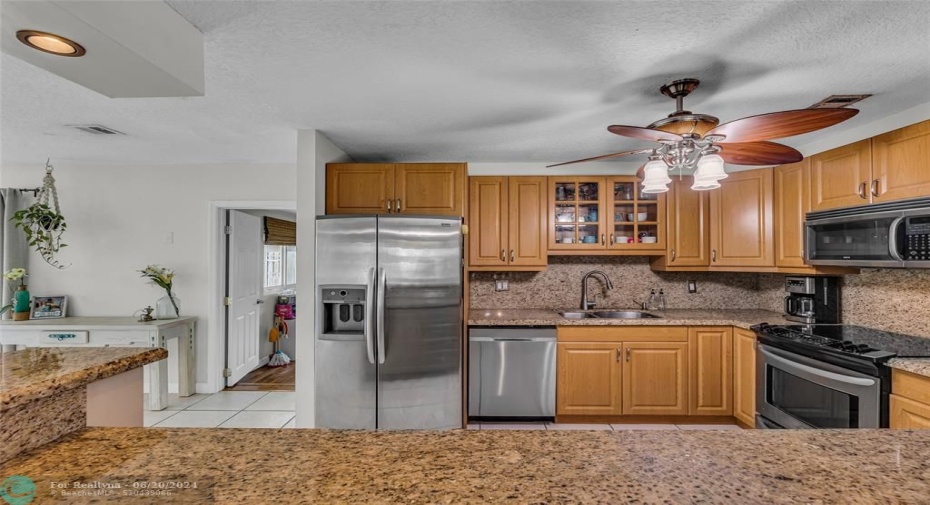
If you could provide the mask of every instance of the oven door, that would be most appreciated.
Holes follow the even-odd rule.
[[[760,344],[757,351],[757,410],[759,415],[785,428],[880,428],[881,390],[880,379],[790,352]]]

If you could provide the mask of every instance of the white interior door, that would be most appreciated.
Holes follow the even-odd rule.
[[[231,301],[227,313],[227,367],[230,371],[230,376],[226,378],[226,387],[233,386],[247,374],[259,365],[259,323],[262,286],[262,254],[263,250],[261,218],[231,209],[228,213],[228,223],[231,228],[228,237],[227,286],[227,295]]]

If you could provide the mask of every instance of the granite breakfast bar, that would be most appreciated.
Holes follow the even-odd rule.
[[[129,496],[117,503],[492,503],[848,503],[926,503],[930,495],[930,432],[876,430],[631,431],[411,431],[389,432],[315,430],[105,428],[88,428],[0,465],[0,475],[26,475],[35,481],[37,503],[73,503],[53,486],[65,484],[75,493],[73,482],[122,486],[98,501],[112,502],[134,486],[161,486],[167,493],[154,497]]]

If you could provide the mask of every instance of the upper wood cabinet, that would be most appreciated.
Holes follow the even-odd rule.
[[[807,267],[804,261],[804,226],[805,214],[810,211],[810,158],[797,163],[774,167],[774,194],[775,216],[774,230],[775,234],[775,266],[780,267]]]
[[[553,254],[663,254],[665,247],[665,218],[666,212],[665,195],[641,194],[639,179],[633,176],[599,177],[560,177],[549,177],[548,250]]]
[[[811,211],[866,204],[870,202],[869,183],[871,179],[871,140],[867,139],[862,141],[820,153],[810,157],[811,167]]]
[[[377,214],[398,213],[407,214],[464,216],[464,208],[466,164],[462,163],[409,163],[387,164],[332,163],[327,165],[326,214]]]
[[[733,415],[733,392],[732,327],[689,327],[690,381],[690,399],[689,414],[694,415]]]
[[[869,189],[874,203],[930,195],[930,120],[923,122],[880,135],[872,138],[872,182]]]
[[[499,267],[503,270],[514,270],[520,267],[545,267],[547,263],[546,240],[546,222],[547,202],[546,197],[547,177],[469,177],[469,265],[473,267]]]
[[[557,358],[556,415],[618,415],[622,413],[621,402],[621,343],[563,343],[557,343]]]
[[[771,168],[753,170],[733,173],[721,182],[721,188],[710,191],[710,228],[711,266],[732,267],[774,267],[773,212],[773,173]]]
[[[733,394],[734,407],[732,412],[736,418],[746,425],[751,427],[755,426],[756,369],[756,351],[755,347],[756,337],[753,331],[738,328],[733,329],[733,379],[734,383]]]
[[[684,266],[708,266],[710,262],[709,231],[709,196],[707,191],[696,191],[689,189],[693,181],[691,177],[674,178],[667,196],[667,222],[668,240],[666,265],[675,267]]]
[[[624,362],[623,366],[622,411],[623,415],[685,415],[689,414],[688,353],[688,343],[668,342],[655,343],[647,342],[623,343]]]

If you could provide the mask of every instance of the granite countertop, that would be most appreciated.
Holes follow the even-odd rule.
[[[168,354],[166,350],[161,348],[99,347],[85,348],[63,347],[43,347],[0,353],[0,413],[11,408],[128,371],[166,358]]]
[[[746,329],[753,325],[765,322],[783,324],[784,320],[781,313],[763,310],[689,309],[672,309],[664,311],[644,311],[661,317],[659,318],[631,319],[567,319],[559,315],[557,309],[471,309],[469,313],[468,325],[477,326],[562,326],[577,325],[596,326],[600,325],[649,326],[734,326]],[[605,309],[600,310],[640,310],[638,309]]]
[[[74,481],[98,486],[118,484],[132,491],[132,482],[186,482],[188,487],[156,499],[173,503],[403,503],[638,503],[922,503],[930,496],[930,431],[846,430],[646,431],[504,431],[388,432],[311,430],[90,428],[0,464],[0,475],[23,475],[35,480],[37,498],[48,500],[52,481],[72,493]],[[68,502],[59,486],[55,498]]]
[[[888,365],[894,368],[920,375],[930,377],[930,358],[894,358],[888,362]]]

